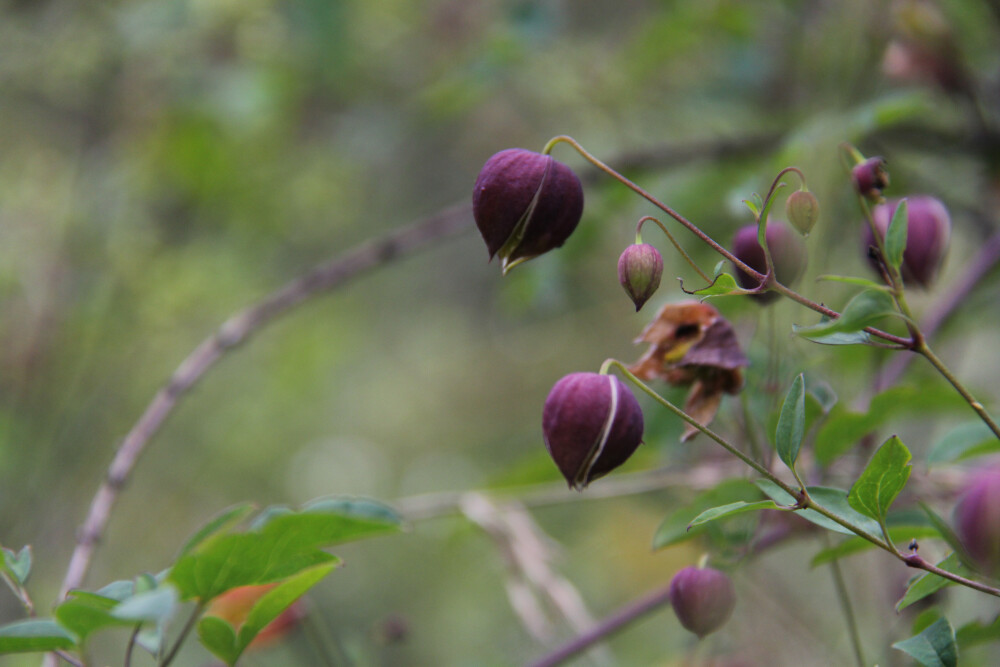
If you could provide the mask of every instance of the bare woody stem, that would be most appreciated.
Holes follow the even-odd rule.
[[[530,667],[555,667],[615,633],[637,619],[656,610],[669,602],[669,584],[653,591],[629,603],[602,620],[591,629],[576,637],[542,658],[530,664]]]
[[[467,229],[471,219],[471,206],[463,204],[451,207],[420,221],[360,246],[344,255],[318,267],[274,292],[263,300],[231,317],[212,335],[205,340],[179,365],[167,385],[159,391],[119,446],[104,481],[93,499],[86,519],[78,534],[77,543],[62,585],[60,597],[81,585],[89,568],[98,542],[105,529],[115,502],[149,440],[172,412],[178,400],[187,392],[230,350],[241,344],[275,318],[317,293],[335,288],[371,269],[427,246],[432,242]]]

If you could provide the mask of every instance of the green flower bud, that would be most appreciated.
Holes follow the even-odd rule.
[[[656,248],[648,244],[631,244],[621,255],[618,262],[618,275],[619,281],[635,305],[637,313],[644,304],[656,291],[660,285],[663,269],[663,258]]]
[[[792,193],[786,200],[786,213],[790,223],[802,236],[808,236],[818,219],[819,213],[819,202],[809,190],[801,189]]]

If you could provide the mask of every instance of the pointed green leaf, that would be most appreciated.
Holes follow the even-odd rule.
[[[303,571],[291,577],[269,591],[254,604],[238,633],[237,645],[240,654],[266,626],[273,621],[307,591],[333,570],[335,564],[324,564]]]
[[[126,621],[162,623],[170,619],[177,608],[178,596],[176,589],[172,586],[168,585],[140,593],[119,604],[111,610],[111,615],[115,618]]]
[[[818,344],[835,346],[848,345],[865,345],[870,344],[873,340],[872,336],[865,331],[858,331],[850,333],[835,333],[823,335],[808,335],[809,341]],[[794,325],[792,327],[794,333],[799,334],[803,331],[811,328]],[[825,319],[820,324],[835,320]]]
[[[56,618],[61,625],[76,635],[79,639],[79,643],[83,644],[91,634],[98,630],[109,627],[125,627],[133,624],[113,617],[110,610],[119,603],[111,599],[92,594],[74,594],[71,598],[65,601],[55,608],[54,613]]]
[[[733,276],[727,273],[721,273],[715,277],[711,284],[703,288],[694,291],[689,293],[702,297],[725,296],[729,295],[750,294],[751,292],[740,287]]]
[[[952,581],[935,574],[927,572],[910,581],[904,595],[896,605],[897,612],[947,586],[957,585]],[[958,557],[953,553],[938,563],[937,567],[949,572],[963,576],[968,576],[972,573],[962,565]]]
[[[212,653],[228,665],[234,665],[239,656],[240,652],[236,645],[236,636],[232,627],[223,619],[212,616],[205,616],[200,619],[197,628],[198,635],[202,644]]]
[[[885,240],[886,261],[898,271],[902,265],[903,257],[907,242],[908,228],[907,201],[904,197],[899,203],[895,210],[888,229]]]
[[[957,648],[954,631],[946,618],[941,618],[916,636],[893,644],[893,647],[906,653],[912,657],[925,667],[956,667],[958,663],[957,658]]]
[[[848,501],[853,508],[877,520],[884,520],[889,507],[906,484],[911,471],[911,453],[897,436],[892,436],[877,450],[868,465],[857,479],[849,492]]]
[[[0,626],[0,654],[4,654],[28,652],[40,652],[73,649],[76,645],[76,637],[70,632],[51,619],[31,619]]]
[[[750,503],[740,501],[717,507],[706,510],[693,519],[688,526],[689,529],[699,525],[707,523],[716,519],[722,518],[746,512],[768,509],[778,509],[777,505],[771,500],[766,500]]]
[[[664,519],[658,527],[653,538],[653,550],[659,550],[689,540],[705,532],[718,531],[718,524],[690,526],[692,520],[709,508],[741,501],[752,502],[760,500],[762,494],[754,484],[742,478],[733,478],[721,482],[716,486],[701,493],[689,504],[674,511]]]
[[[289,577],[304,569],[337,560],[320,549],[340,543],[397,530],[399,521],[381,505],[368,501],[364,504],[346,505],[326,501],[296,513],[283,507],[280,511],[265,510],[253,524],[254,529],[244,533],[212,535],[176,561],[167,578],[178,588],[182,599],[196,598],[206,602],[226,591],[237,586],[274,582]]]
[[[809,327],[795,327],[795,333],[808,338],[827,337],[833,334],[858,332],[871,325],[884,317],[895,313],[891,296],[882,290],[868,289],[857,294],[848,302],[838,319],[831,319]]]
[[[789,468],[793,468],[798,456],[804,435],[805,421],[805,399],[804,376],[800,373],[795,379],[786,395],[781,410],[775,434],[776,449],[780,458]]]
[[[17,553],[3,547],[2,552],[3,557],[0,563],[0,569],[6,572],[19,584],[23,586],[26,583],[31,571],[32,563],[32,551],[30,545],[26,545]]]
[[[877,536],[882,530],[877,522],[851,508],[847,501],[847,492],[841,489],[817,486],[808,486],[807,490],[811,497],[820,505],[835,515],[870,534]],[[796,510],[797,514],[806,520],[833,531],[848,535],[857,535],[854,532],[814,510]],[[776,503],[787,506],[794,504],[795,499],[768,479],[756,480],[757,486]]]
[[[232,529],[250,515],[255,510],[255,505],[251,503],[242,503],[227,509],[211,519],[203,526],[185,543],[178,556],[184,556],[212,535]]]

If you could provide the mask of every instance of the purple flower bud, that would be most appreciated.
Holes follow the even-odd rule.
[[[777,280],[786,285],[792,284],[800,278],[806,268],[806,248],[799,236],[793,232],[789,226],[777,221],[769,221],[767,225],[766,236],[773,260]],[[752,224],[740,228],[734,236],[731,247],[731,252],[744,263],[761,273],[766,271],[766,261],[764,251],[757,241],[757,224]],[[758,281],[737,267],[735,278],[744,289],[752,289],[758,287]],[[779,295],[775,292],[764,292],[753,296],[763,305],[777,299]]]
[[[484,165],[475,183],[473,197],[473,213],[478,228],[487,246],[491,258],[499,253],[504,273],[513,266],[562,245],[577,226],[583,211],[583,190],[579,179],[570,168],[549,156],[523,149],[507,149],[492,156]]]
[[[972,477],[957,505],[954,514],[955,531],[970,557],[981,571],[990,576],[1000,576],[1000,467],[995,467],[982,471]]]
[[[565,376],[554,385],[546,400],[543,413],[543,433],[546,447],[571,488],[582,490],[592,481],[606,474],[626,461],[640,444],[643,431],[643,416],[637,400],[627,386],[616,376],[582,372]]]
[[[903,257],[902,272],[905,281],[926,287],[933,283],[946,253],[950,237],[951,223],[947,209],[938,199],[925,195],[907,197],[907,242]],[[874,221],[880,235],[884,239],[893,215],[900,200],[896,199],[875,206],[872,211]],[[865,248],[876,245],[870,224],[863,227]]]
[[[792,193],[786,200],[786,213],[791,224],[802,236],[807,236],[818,220],[819,210],[819,203],[815,196],[808,190],[801,189]]]
[[[889,185],[889,174],[885,167],[886,161],[881,157],[872,157],[854,166],[851,175],[852,181],[857,192],[862,195],[874,201],[881,200],[882,191]]]
[[[736,602],[735,591],[731,580],[726,574],[711,568],[700,568],[689,566],[676,573],[671,582],[669,590],[670,602],[681,625],[701,638],[717,630],[727,622],[733,611]]]
[[[618,275],[619,281],[635,305],[637,313],[646,301],[655,293],[659,286],[663,270],[663,258],[656,248],[648,244],[631,244],[621,255],[618,262]]]

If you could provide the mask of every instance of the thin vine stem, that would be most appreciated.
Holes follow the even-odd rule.
[[[158,664],[158,667],[168,667],[174,659],[193,628],[205,609],[206,606],[204,602],[199,602],[194,609],[186,621],[172,647],[169,651]]]
[[[853,651],[858,667],[866,667],[867,663],[865,661],[856,619],[846,583],[840,566],[839,559],[832,559],[829,564],[834,586],[850,637]],[[824,535],[823,540],[828,549],[830,546],[830,540],[828,535]]]
[[[640,237],[642,225],[647,221],[656,223],[673,245],[678,252],[687,262],[708,284],[713,280],[706,275],[682,247],[661,221],[654,217],[649,215],[641,217],[637,223],[636,233],[637,241]]]
[[[547,154],[560,142],[567,143],[589,162],[596,167],[651,203],[688,229],[692,233],[735,266],[759,282],[767,277],[746,264],[688,220],[661,201],[590,153],[571,137],[564,134],[550,139],[541,153]],[[832,318],[839,318],[839,313],[813,301],[774,281],[770,287],[806,307]],[[908,349],[912,346],[911,341],[868,326],[864,331],[897,345],[902,349]]]
[[[987,411],[981,402],[979,402],[931,349],[925,340],[922,338],[916,351],[927,359],[935,368],[955,389],[972,408],[998,439],[1000,439],[1000,427]]]
[[[606,372],[612,366],[616,367],[634,384],[660,404],[713,440],[754,470],[777,485],[796,500],[796,504],[785,509],[794,511],[805,509],[813,510],[897,558],[911,567],[923,569],[949,580],[1000,598],[1000,589],[948,572],[929,563],[918,556],[910,556],[903,554],[891,543],[878,538],[819,504],[809,495],[805,488],[795,489],[786,483],[766,468],[746,455],[724,438],[705,426],[650,388],[632,373],[619,360],[607,359],[602,366],[601,373]]]

